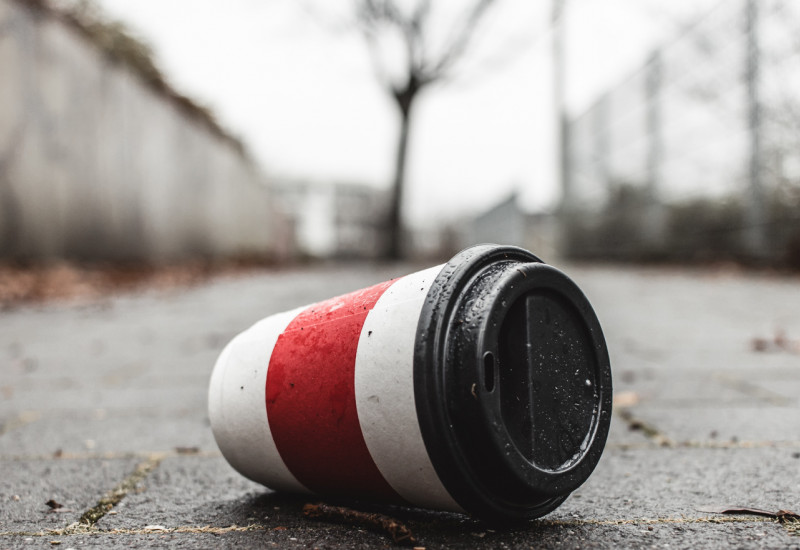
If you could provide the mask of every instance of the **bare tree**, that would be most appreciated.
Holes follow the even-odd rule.
[[[452,78],[455,68],[471,47],[475,32],[494,0],[477,0],[463,9],[457,21],[453,21],[443,39],[432,30],[433,0],[419,0],[410,3],[399,0],[354,0],[359,28],[366,39],[376,72],[381,84],[396,104],[401,118],[397,147],[396,160],[386,227],[388,241],[384,255],[388,259],[398,259],[403,255],[402,242],[403,227],[402,216],[402,202],[406,178],[408,148],[413,108],[421,92],[431,85]],[[393,41],[397,51],[402,52],[405,61],[397,67],[396,58],[388,59],[385,55],[385,41]]]

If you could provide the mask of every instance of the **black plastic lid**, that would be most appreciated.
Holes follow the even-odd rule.
[[[489,522],[537,518],[552,511],[589,477],[600,458],[609,428],[612,403],[611,372],[607,349],[600,325],[586,297],[568,277],[521,248],[481,244],[463,251],[446,264],[433,283],[420,317],[414,360],[415,399],[423,437],[434,467],[447,490],[466,511]]]

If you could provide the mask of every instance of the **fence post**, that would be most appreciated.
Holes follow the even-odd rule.
[[[611,102],[608,93],[604,93],[598,100],[593,108],[593,123],[592,130],[594,137],[592,148],[593,149],[592,162],[596,168],[596,172],[598,176],[597,183],[603,186],[604,193],[608,196],[611,190],[611,165],[610,154],[612,143],[611,144],[610,121],[610,106]]]
[[[559,211],[558,231],[560,235],[558,248],[561,253],[569,255],[573,252],[573,231],[575,204],[570,172],[570,123],[567,118],[565,96],[565,10],[567,0],[551,0],[551,36],[552,98],[555,121],[556,167],[556,181],[560,186],[562,194]]]
[[[564,12],[566,0],[552,0],[551,15],[552,42],[551,47],[553,105],[556,118],[557,171],[557,175],[562,192],[562,209],[569,211],[572,205],[572,191],[569,179],[568,125],[565,102],[565,54],[564,50],[565,32]]]
[[[751,258],[761,258],[767,254],[766,223],[765,203],[761,168],[762,144],[761,104],[759,91],[760,63],[759,18],[758,0],[746,0],[746,33],[747,37],[746,70],[748,129],[750,140],[749,173],[749,192],[745,194],[745,214],[744,249]]]
[[[662,113],[663,59],[660,49],[655,49],[651,54],[647,65],[646,80],[646,113],[647,151],[646,155],[647,171],[645,186],[645,215],[643,231],[644,243],[648,252],[655,253],[664,246],[666,227],[665,211],[661,196],[663,156],[663,128]]]

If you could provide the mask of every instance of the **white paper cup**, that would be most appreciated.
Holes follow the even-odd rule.
[[[223,351],[214,369],[209,390],[209,412],[215,439],[228,462],[244,476],[277,490],[362,498],[467,513],[493,521],[539,517],[554,509],[591,474],[603,450],[611,415],[611,376],[607,350],[599,323],[584,295],[567,276],[520,248],[483,245],[464,250],[448,263],[292,311],[271,315],[237,336]]]

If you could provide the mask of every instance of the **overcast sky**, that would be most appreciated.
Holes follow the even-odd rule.
[[[277,178],[359,182],[386,188],[390,181],[399,119],[394,107],[377,83],[364,42],[357,33],[333,30],[303,6],[313,3],[288,0],[98,0],[108,14],[127,23],[134,33],[153,46],[158,64],[177,90],[212,108],[224,127],[243,139],[267,174]],[[474,50],[454,82],[428,90],[418,105],[412,139],[406,207],[407,219],[417,225],[452,219],[487,208],[516,190],[528,210],[546,209],[555,204],[560,192],[555,184],[549,24],[549,0],[502,0],[485,23]],[[567,0],[567,105],[576,113],[646,58],[653,43],[675,34],[680,23],[708,10],[720,0]],[[327,11],[348,5],[348,0],[317,0]],[[464,0],[440,0],[451,6],[464,5]]]

